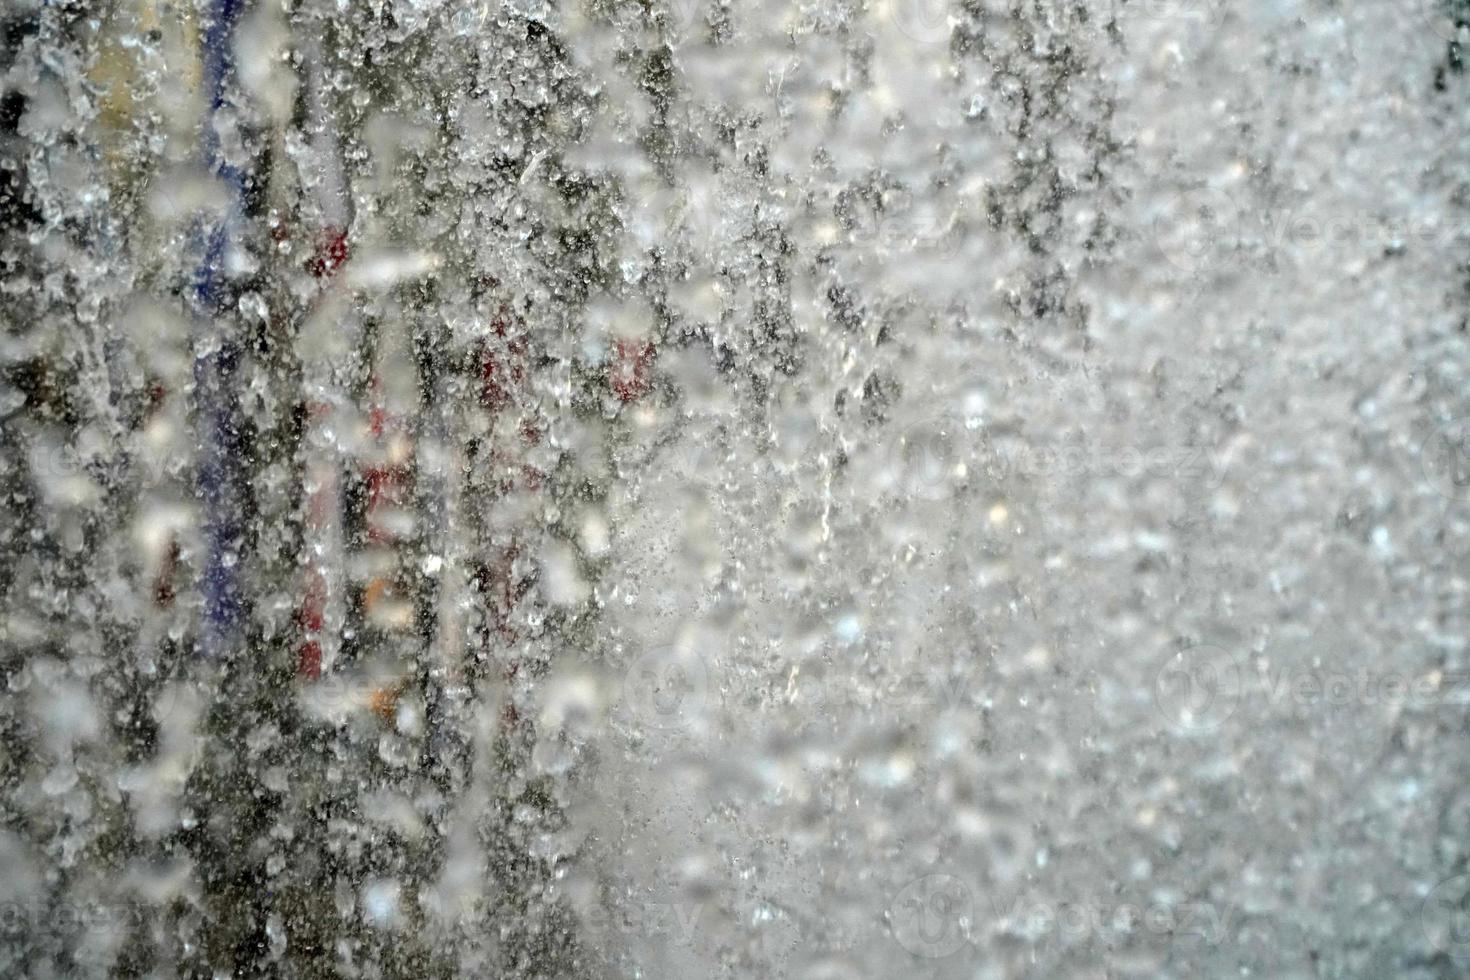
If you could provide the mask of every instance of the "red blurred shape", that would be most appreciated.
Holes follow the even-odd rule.
[[[646,393],[651,388],[650,371],[654,350],[651,342],[620,340],[616,341],[614,359],[609,371],[609,381],[613,390],[624,404],[630,402]]]
[[[315,680],[321,678],[322,652],[320,643],[315,639],[308,639],[301,645],[298,656],[297,675],[308,680]]]
[[[318,279],[331,277],[349,257],[346,228],[328,228],[319,233],[315,251],[308,264],[309,272]]]
[[[503,310],[492,322],[491,327],[495,335],[502,342],[490,341],[483,343],[480,356],[482,385],[481,400],[488,409],[499,410],[509,404],[515,392],[523,387],[527,376],[526,364],[528,345],[525,336],[510,332],[514,323]]]

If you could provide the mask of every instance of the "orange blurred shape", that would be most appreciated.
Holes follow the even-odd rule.
[[[406,628],[412,623],[413,606],[401,593],[389,576],[377,576],[370,581],[364,591],[364,612],[369,620],[380,627],[397,630]]]
[[[398,680],[386,685],[373,689],[369,697],[369,707],[385,724],[392,724],[395,717],[397,704],[407,685],[407,680]]]

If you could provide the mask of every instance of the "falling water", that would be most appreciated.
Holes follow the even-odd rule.
[[[1469,970],[1470,372],[1465,329],[1470,220],[1465,0],[1348,5],[1312,0],[399,0],[372,4],[17,0],[4,11],[0,93],[0,968],[6,976],[291,976],[861,980],[1101,977],[1452,978]]]

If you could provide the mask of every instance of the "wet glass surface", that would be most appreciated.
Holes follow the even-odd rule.
[[[10,2],[0,16],[0,974],[18,977],[435,977],[845,980],[1059,978],[1462,978],[1470,969],[1470,771],[1470,366],[1467,343],[1467,0],[1344,5],[1320,0],[480,0]]]

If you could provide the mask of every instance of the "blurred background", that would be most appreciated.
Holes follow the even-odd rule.
[[[1470,197],[1466,0],[1347,5],[1328,0],[403,0],[355,4],[297,0],[11,0],[0,18],[0,971],[26,977],[966,978],[1079,977],[1460,978],[1470,969],[1470,649],[1470,371],[1466,331]]]

